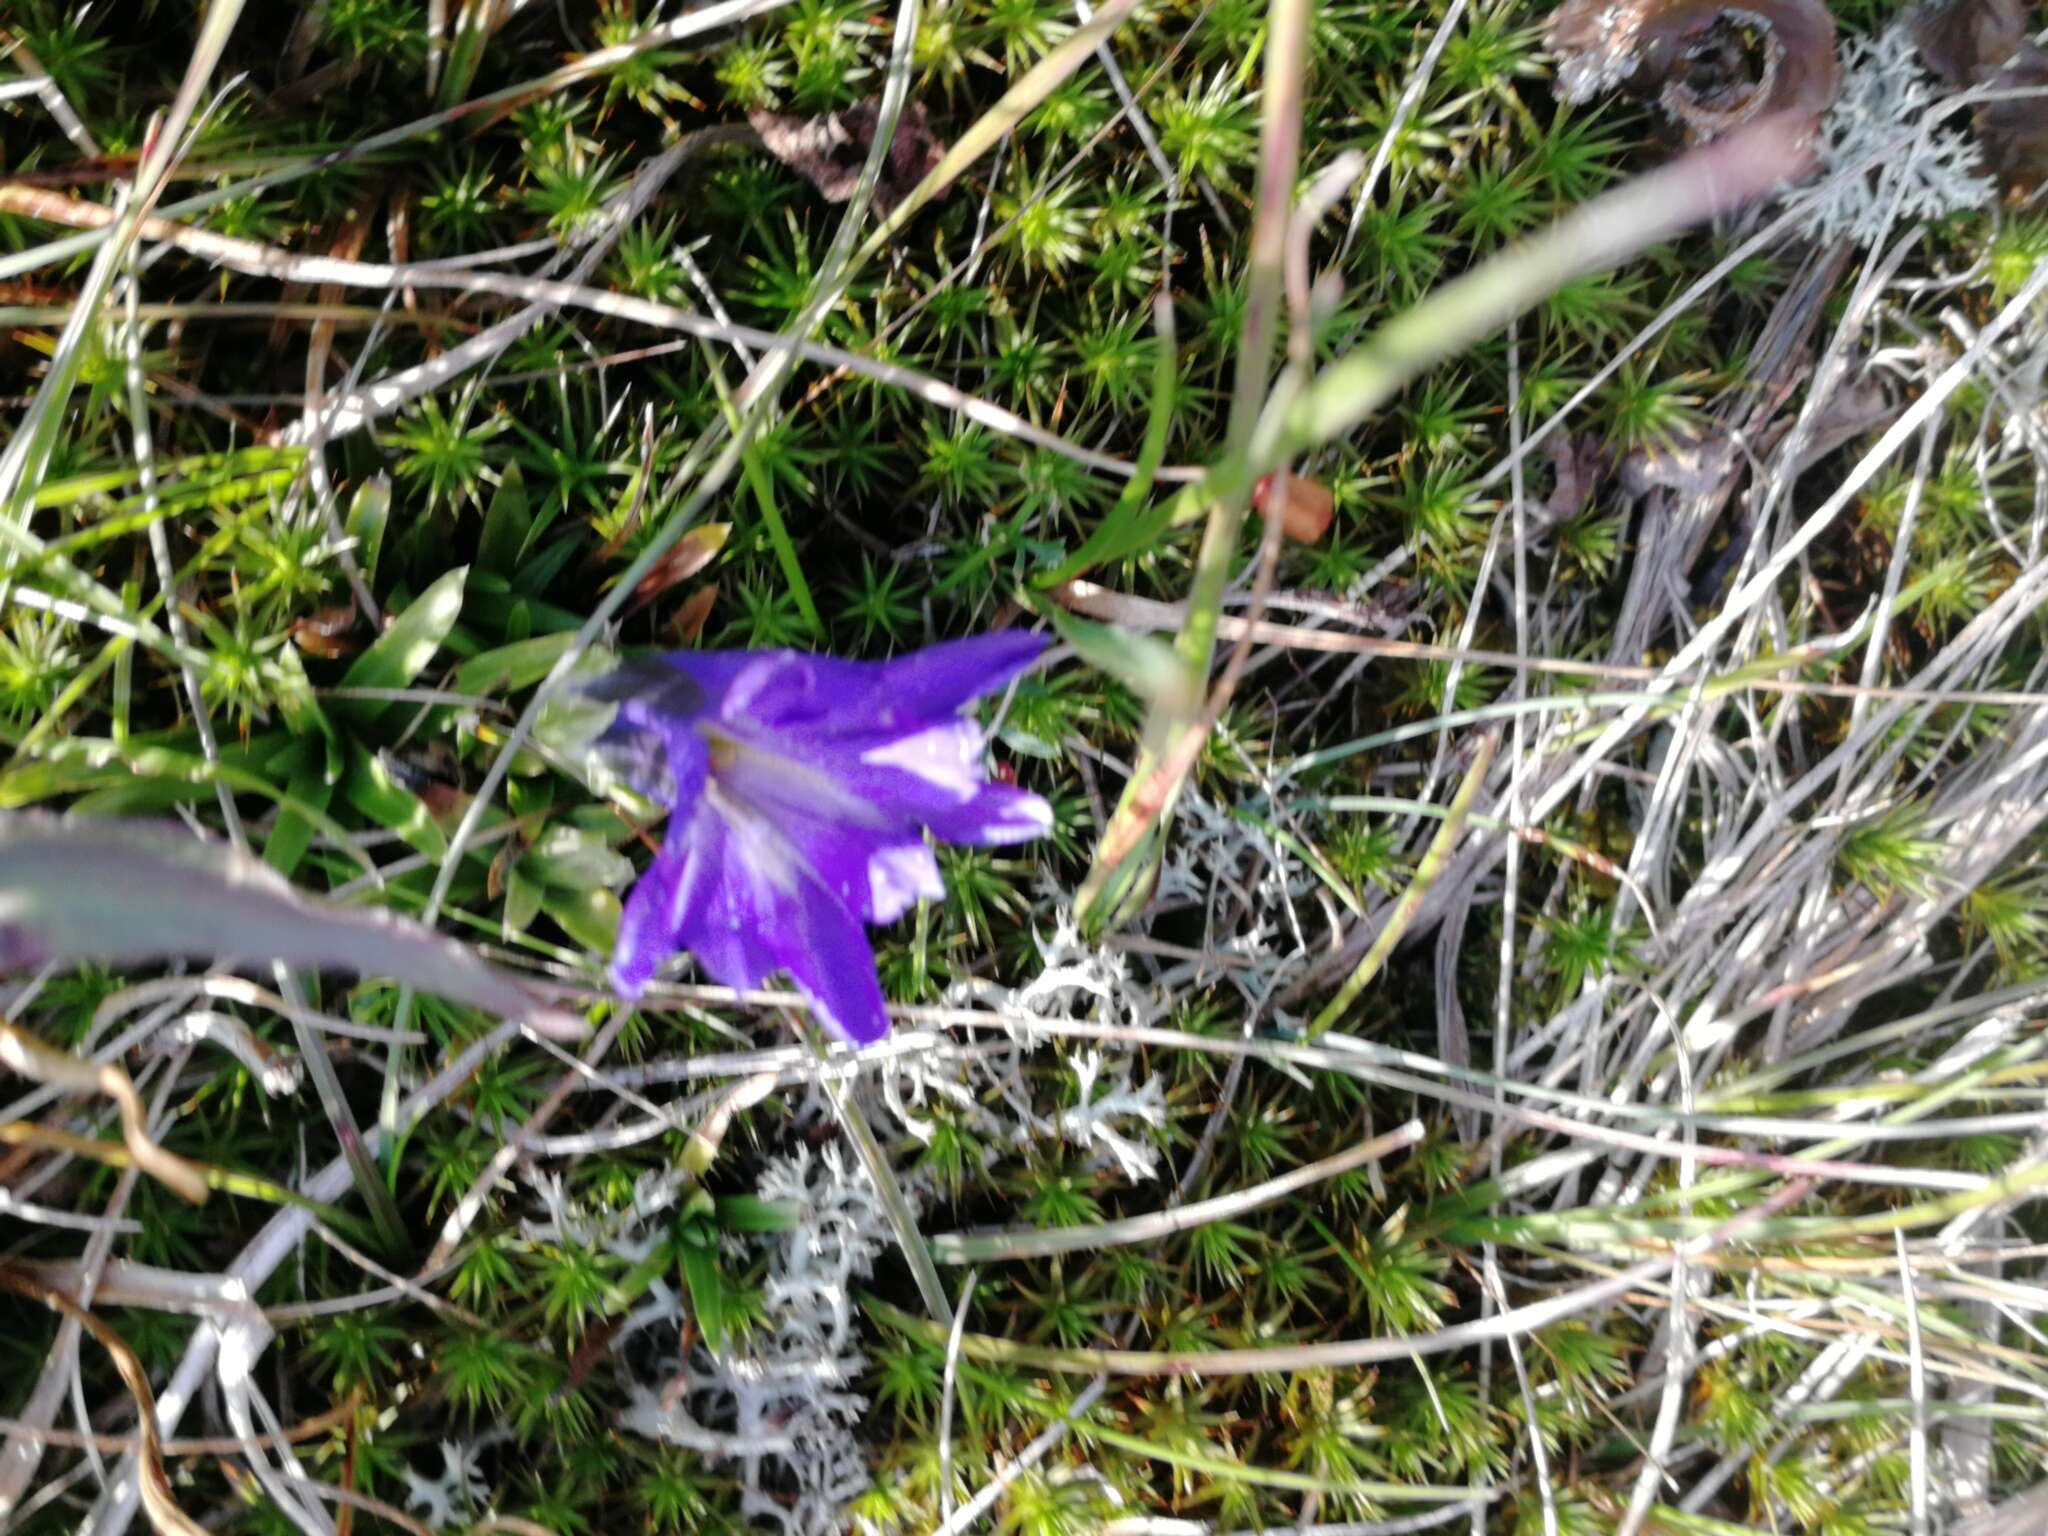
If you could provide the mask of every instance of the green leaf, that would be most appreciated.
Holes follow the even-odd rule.
[[[535,635],[581,630],[583,615],[530,597],[514,595],[504,587],[503,578],[492,577],[500,590],[485,590],[483,578],[493,574],[480,571],[466,611],[472,623],[485,632],[495,631],[509,641],[523,640]]]
[[[736,1233],[772,1233],[794,1230],[801,1217],[801,1208],[795,1201],[765,1200],[757,1196],[736,1195],[715,1197],[716,1223],[725,1231]]]
[[[276,659],[281,678],[274,695],[279,715],[295,736],[315,734],[332,739],[333,731],[316,697],[296,647],[286,646],[279,651]]]
[[[538,683],[573,646],[576,634],[566,631],[518,641],[481,654],[460,664],[453,675],[453,686],[456,692],[478,695],[515,691]]]
[[[103,787],[87,790],[69,804],[68,811],[95,819],[145,815],[160,815],[178,806],[215,801],[215,792],[201,785],[167,780],[140,778],[123,770],[107,770],[81,782],[100,782]]]
[[[601,887],[584,891],[574,891],[550,887],[543,892],[541,908],[576,942],[592,953],[608,955],[614,948],[622,906],[616,894]]]
[[[278,789],[268,777],[232,761],[213,762],[200,755],[158,745],[77,737],[46,744],[42,760],[31,760],[0,772],[0,809],[26,805],[61,794],[100,790],[104,806],[151,805],[195,798],[220,783],[238,792],[260,795],[312,822],[319,831],[353,851],[367,869],[368,858],[355,848],[348,831],[317,806]]]
[[[381,637],[355,659],[341,681],[345,688],[408,688],[429,665],[454,626],[462,608],[468,567],[456,567],[439,578],[395,619]],[[390,702],[373,700],[346,700],[345,713],[358,722],[369,723],[390,709]]]
[[[515,462],[505,468],[485,517],[475,562],[483,570],[508,577],[515,571],[533,527],[529,503],[519,465]]]
[[[1288,1469],[1259,1467],[1118,1430],[1091,1421],[1080,1428],[1080,1434],[1132,1454],[1196,1472],[1209,1478],[1303,1492],[1360,1494],[1368,1489],[1383,1496],[1411,1491],[1396,1485],[1320,1477]]]
[[[355,743],[344,792],[349,803],[376,824],[397,833],[408,845],[437,863],[447,854],[447,838],[420,798],[397,781],[382,758]]]
[[[1150,902],[1157,890],[1169,816],[1163,812],[1145,827],[1125,857],[1112,869],[1091,868],[1088,884],[1083,887],[1079,904],[1082,931],[1092,937],[1134,919]],[[1131,798],[1127,788],[1125,799],[1119,802],[1115,815],[1125,814]]]
[[[693,1246],[679,1244],[679,1256],[684,1278],[689,1291],[693,1317],[707,1345],[715,1355],[723,1352],[730,1319],[727,1288],[713,1252]]]
[[[296,446],[253,446],[226,452],[157,460],[159,503],[171,503],[183,487],[195,487],[209,497],[214,489],[243,477],[259,477],[267,473],[295,474],[303,462],[306,450]],[[108,497],[137,481],[140,471],[132,461],[124,461],[111,468],[46,479],[35,492],[34,509],[45,510]],[[140,498],[130,498],[119,504],[124,511]]]
[[[1158,465],[1164,457],[1174,419],[1174,403],[1178,386],[1173,336],[1162,334],[1155,360],[1154,383],[1146,435],[1135,470],[1116,503],[1079,550],[1060,565],[1036,578],[1039,587],[1053,587],[1095,566],[1146,550],[1170,527],[1195,515],[1201,507],[1193,486],[1186,487],[1175,497],[1157,505],[1148,501]]]
[[[553,824],[518,862],[521,873],[547,887],[570,891],[586,891],[599,888],[615,888],[632,879],[633,863],[597,834],[568,824]]]
[[[492,31],[491,19],[500,12],[484,0],[465,0],[457,13],[435,103],[444,110],[456,107],[464,101],[473,82]]]
[[[506,874],[504,896],[504,909],[501,927],[502,936],[508,942],[526,931],[540,911],[545,892],[541,884],[524,873],[517,865]]]
[[[355,544],[354,554],[357,566],[365,581],[373,584],[387,526],[391,492],[389,476],[379,475],[364,483],[355,494],[344,524],[345,533]]]
[[[553,806],[556,781],[549,775],[540,775],[528,778],[511,777],[506,786],[508,808],[513,816],[520,818],[532,818],[538,823]]]
[[[288,807],[279,813],[261,851],[264,860],[286,878],[292,877],[309,848],[316,831],[313,822]],[[325,773],[326,750],[314,751],[312,743],[298,743],[277,767],[290,766],[286,794],[291,798],[325,811],[330,801],[334,786]]]
[[[1006,719],[998,732],[997,738],[1006,749],[1015,754],[1050,762],[1062,762],[1065,755],[1059,743],[1044,738]]]
[[[532,731],[532,740],[543,753],[578,770],[595,793],[644,804],[615,773],[603,757],[591,748],[616,717],[617,702],[598,698],[576,686],[559,687],[542,708]],[[569,676],[578,683],[598,678],[612,669],[617,659],[603,647],[592,647],[577,661]]]
[[[1149,704],[1191,710],[1199,701],[1199,692],[1190,686],[1188,671],[1171,646],[1151,635],[1118,629],[1080,618],[1053,606],[1047,612],[1059,636],[1073,647],[1082,661],[1122,683]]]
[[[1093,567],[1144,552],[1167,531],[1200,515],[1201,501],[1195,486],[1185,486],[1176,496],[1164,502],[1137,504],[1128,509],[1121,500],[1074,556],[1037,579],[1040,586],[1054,586]]]
[[[780,512],[774,492],[772,478],[750,446],[742,452],[743,472],[760,508],[773,551],[799,611],[813,635],[823,635],[823,626],[790,534]]]

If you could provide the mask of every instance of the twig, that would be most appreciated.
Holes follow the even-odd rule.
[[[150,1136],[141,1101],[126,1071],[116,1064],[92,1064],[51,1048],[11,1023],[0,1021],[0,1063],[24,1077],[72,1092],[96,1093],[113,1099],[120,1114],[125,1145],[136,1166],[193,1205],[204,1205],[210,1192],[204,1173],[195,1165],[158,1145]]]
[[[185,1514],[175,1501],[163,1463],[162,1442],[148,1374],[134,1352],[112,1328],[62,1293],[27,1279],[5,1267],[0,1268],[0,1287],[44,1306],[75,1322],[106,1350],[135,1403],[138,1421],[138,1486],[143,1508],[158,1536],[207,1536],[205,1529]]]
[[[946,1264],[1037,1258],[1156,1240],[1258,1209],[1299,1190],[1350,1171],[1417,1143],[1426,1131],[1420,1120],[1410,1120],[1392,1132],[1367,1139],[1345,1151],[1242,1190],[1148,1214],[1077,1227],[966,1234],[944,1234],[928,1239],[934,1257]]]

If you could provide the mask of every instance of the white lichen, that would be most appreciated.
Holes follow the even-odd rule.
[[[858,1349],[854,1288],[894,1238],[886,1214],[866,1174],[831,1144],[818,1154],[802,1145],[769,1163],[757,1185],[761,1198],[793,1204],[797,1219],[787,1231],[750,1239],[749,1256],[768,1258],[763,1288],[764,1325],[717,1353],[698,1345],[664,1381],[633,1379],[621,1428],[730,1463],[738,1472],[745,1515],[773,1522],[794,1536],[817,1536],[843,1529],[842,1510],[871,1480],[856,1432],[868,1403],[852,1386],[865,1362]],[[636,1332],[666,1319],[666,1309],[649,1306]]]
[[[1060,1115],[1060,1130],[1072,1142],[1097,1151],[1098,1161],[1114,1161],[1126,1179],[1134,1183],[1154,1179],[1158,1170],[1158,1153],[1129,1133],[1133,1125],[1161,1129],[1167,1120],[1163,1086],[1156,1076],[1135,1087],[1131,1084],[1132,1061],[1122,1057],[1111,1066],[1106,1091],[1098,1097],[1094,1090],[1105,1066],[1100,1052],[1086,1051],[1073,1062],[1079,1101]]]
[[[1852,39],[1842,47],[1842,87],[1836,103],[1823,122],[1818,150],[1822,174],[1790,198],[1806,231],[1819,240],[1874,245],[1893,229],[1985,206],[1996,189],[1962,115],[1933,116],[1943,93],[1924,67],[1907,27],[1896,25],[1873,37]]]
[[[443,1460],[443,1472],[438,1479],[423,1478],[408,1467],[403,1469],[406,1509],[419,1512],[423,1524],[437,1529],[460,1523],[465,1524],[487,1507],[492,1489],[480,1466],[480,1443],[442,1440],[439,1447]]]
[[[613,1338],[629,1394],[620,1429],[699,1453],[733,1473],[746,1515],[793,1536],[818,1536],[847,1529],[846,1507],[872,1480],[860,1430],[870,1405],[855,1386],[863,1366],[857,1287],[897,1238],[866,1172],[835,1140],[818,1148],[803,1142],[767,1162],[755,1185],[760,1198],[793,1204],[798,1218],[788,1231],[733,1240],[737,1267],[764,1262],[760,1324],[716,1353],[687,1333],[686,1300],[668,1282],[652,1285]],[[1175,844],[1161,882],[1162,899],[1217,910],[1215,957],[1152,962],[1086,938],[1055,892],[1036,911],[1037,974],[1014,988],[986,978],[964,978],[947,990],[947,1006],[980,1010],[994,1023],[1032,1019],[1121,1029],[1160,1023],[1194,984],[1221,977],[1262,998],[1303,965],[1309,949],[1295,910],[1316,882],[1279,838],[1190,792],[1181,806]],[[936,1031],[923,1047],[830,1066],[888,1144],[914,1148],[896,1178],[915,1206],[932,1200],[939,1177],[913,1150],[934,1143],[942,1117],[984,1167],[1046,1145],[1074,1149],[1093,1167],[1134,1184],[1157,1179],[1163,1166],[1157,1143],[1168,1116],[1164,1079],[1138,1076],[1136,1056],[1108,1041],[1079,1048],[1066,1059],[1068,1091],[1049,1096],[1045,1035],[1021,1025],[959,1037]],[[640,1253],[674,1192],[643,1179],[624,1220],[596,1221],[543,1187],[544,1218],[528,1225],[530,1240],[593,1231],[619,1257]],[[786,1105],[795,1128],[808,1131],[834,1126],[831,1096],[819,1077]]]
[[[1175,840],[1162,864],[1158,901],[1194,904],[1204,912],[1205,947],[1222,965],[1199,965],[1187,980],[1219,979],[1234,987],[1252,1008],[1261,1009],[1306,969],[1311,957],[1311,941],[1301,922],[1301,908],[1318,894],[1320,883],[1284,839],[1272,831],[1277,808],[1287,801],[1287,785],[1268,776],[1244,814],[1195,794],[1185,795],[1176,817]]]

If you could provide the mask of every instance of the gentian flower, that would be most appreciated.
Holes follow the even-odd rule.
[[[625,902],[612,968],[613,985],[627,999],[639,995],[666,957],[688,949],[712,978],[733,988],[756,988],[777,970],[786,971],[835,1035],[861,1045],[883,1037],[888,1023],[865,925],[893,923],[919,899],[944,896],[940,872],[924,833],[945,842],[1000,846],[1039,837],[1052,827],[1050,806],[1035,795],[983,776],[984,734],[963,706],[1007,683],[1041,654],[1045,641],[1027,632],[1004,632],[939,645],[876,664],[785,651],[678,652],[627,663],[588,690],[619,705],[597,748],[637,790],[672,809],[664,847]]]

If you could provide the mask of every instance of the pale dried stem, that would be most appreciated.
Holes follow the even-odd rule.
[[[113,1100],[120,1114],[124,1144],[137,1167],[192,1204],[204,1204],[210,1193],[206,1178],[196,1166],[161,1147],[150,1135],[141,1099],[126,1071],[116,1064],[93,1064],[52,1048],[11,1023],[0,1021],[0,1063],[23,1077],[68,1092],[102,1095]]]

